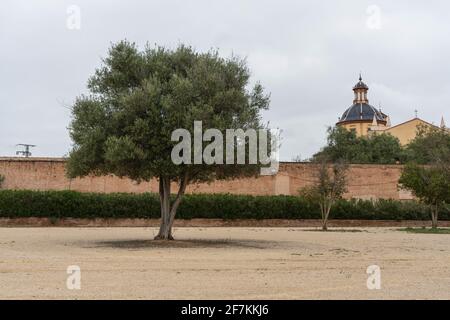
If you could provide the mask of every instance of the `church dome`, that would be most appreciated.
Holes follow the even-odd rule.
[[[348,108],[342,115],[339,119],[338,125],[343,124],[354,122],[373,122],[374,120],[378,123],[385,125],[387,121],[388,116],[369,104],[369,101],[367,95],[369,88],[362,80],[361,74],[359,80],[353,88],[354,95],[353,105]]]
[[[344,112],[338,123],[338,124],[346,122],[361,121],[369,122],[374,120],[374,116],[378,122],[382,122],[386,121],[386,115],[369,104],[367,103],[355,103],[349,108]]]

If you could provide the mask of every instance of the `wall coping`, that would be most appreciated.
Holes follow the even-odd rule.
[[[0,162],[56,162],[63,163],[67,161],[67,158],[61,157],[27,157],[29,158],[23,157],[10,157],[0,156]],[[387,168],[401,168],[404,166],[401,164],[352,164],[349,166],[356,168],[360,167],[363,168],[377,167],[378,168],[382,167]],[[280,161],[280,165],[283,166],[307,165],[318,165],[310,162],[298,162]]]
[[[9,162],[66,162],[67,158],[47,157],[1,157],[0,155],[0,161]]]

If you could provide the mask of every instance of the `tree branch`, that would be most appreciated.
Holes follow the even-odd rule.
[[[187,171],[186,171],[180,181],[180,186],[176,197],[172,206],[170,210],[170,215],[169,226],[171,227],[173,223],[177,209],[185,192],[189,179],[189,175]]]

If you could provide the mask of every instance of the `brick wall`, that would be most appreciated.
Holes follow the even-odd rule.
[[[139,184],[128,179],[123,179],[113,176],[89,177],[78,179],[69,179],[65,177],[65,160],[58,158],[0,158],[0,174],[5,176],[4,189],[60,190],[73,190],[85,192],[158,192],[158,184],[156,180]],[[192,193],[226,193],[259,195],[296,194],[300,188],[310,184],[314,181],[315,165],[308,163],[281,163],[279,173],[275,176],[262,176],[257,178],[243,179],[231,181],[216,181],[209,184],[199,184],[189,186],[187,192]],[[348,193],[344,197],[368,199],[381,198],[400,199],[404,200],[413,198],[410,193],[397,188],[397,184],[401,171],[401,165],[352,165],[348,173],[349,179]]]

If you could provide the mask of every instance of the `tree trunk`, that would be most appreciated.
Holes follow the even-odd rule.
[[[175,200],[172,205],[170,201],[171,187],[171,182],[170,178],[164,177],[159,177],[159,191],[160,197],[161,215],[161,219],[160,228],[158,233],[154,239],[157,240],[173,240],[172,228],[177,210],[185,191],[188,181],[187,174],[181,178],[180,182],[180,186]]]
[[[322,227],[322,231],[327,231],[326,221],[325,217],[326,207],[326,203],[327,202],[323,201],[319,203],[321,213]]]
[[[169,228],[169,223],[170,201],[170,179],[163,177],[159,177],[159,192],[160,198],[161,220],[159,232],[155,239],[164,240],[171,240],[173,239],[171,231],[171,228]]]
[[[327,200],[327,202],[326,200],[322,206],[321,204],[322,218],[322,230],[324,231],[328,231],[327,222],[328,222],[329,214],[331,210],[332,202]]]
[[[438,225],[438,213],[439,209],[438,205],[435,205],[432,210],[432,229],[437,229]]]

